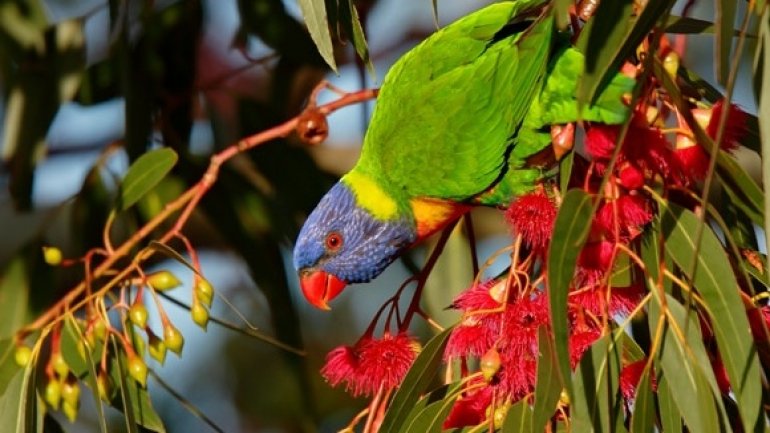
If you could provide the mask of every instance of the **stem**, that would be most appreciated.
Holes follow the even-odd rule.
[[[58,320],[64,310],[80,308],[94,296],[102,295],[127,276],[133,267],[143,260],[148,258],[155,252],[145,251],[137,254],[130,267],[119,272],[105,285],[91,294],[89,289],[91,281],[107,275],[113,265],[126,256],[142,241],[150,235],[154,230],[178,211],[182,211],[173,227],[160,238],[159,242],[166,243],[179,234],[196,206],[203,196],[217,180],[220,166],[235,156],[268,141],[289,136],[296,128],[300,115],[288,120],[281,124],[243,139],[211,157],[209,167],[199,182],[194,185],[174,200],[166,205],[164,209],[115,250],[109,251],[104,261],[91,273],[87,273],[85,279],[66,293],[59,301],[18,332],[22,336],[42,328],[47,324]],[[326,116],[343,107],[375,98],[378,93],[378,89],[367,89],[355,92],[348,93],[329,103],[316,108],[313,103],[309,109],[313,109]],[[71,306],[88,289],[86,300]],[[327,83],[322,82],[317,89],[328,88]]]

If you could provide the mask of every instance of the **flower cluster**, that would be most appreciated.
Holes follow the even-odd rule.
[[[375,339],[370,336],[364,336],[353,346],[341,346],[334,349],[327,355],[326,362],[320,373],[333,387],[345,382],[346,391],[355,396],[372,396],[382,389],[387,390],[393,389],[400,384],[420,350],[420,344],[413,338],[403,332],[394,335],[387,333],[380,339]]]

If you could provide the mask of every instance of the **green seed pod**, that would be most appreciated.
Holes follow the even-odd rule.
[[[173,325],[169,324],[164,328],[164,338],[166,347],[177,355],[181,355],[183,349],[184,343],[184,338],[180,332]]]
[[[147,323],[148,316],[148,312],[144,304],[137,302],[132,305],[129,310],[129,318],[131,322],[140,328],[145,328]]]
[[[75,379],[69,380],[64,380],[61,386],[61,397],[64,403],[68,403],[76,407],[77,407],[79,401],[80,393],[80,388],[78,383]]]
[[[167,351],[167,348],[163,340],[159,338],[154,334],[152,332],[148,332],[149,353],[152,358],[158,361],[161,365],[164,364],[165,359]]]
[[[163,271],[156,272],[147,276],[147,283],[153,288],[158,291],[165,291],[170,290],[181,285],[181,281],[172,273],[165,270]]]
[[[62,388],[60,382],[54,378],[51,378],[46,385],[44,392],[44,399],[47,404],[55,410],[58,410],[60,405],[62,393]]]
[[[97,376],[96,384],[98,394],[101,400],[108,403],[110,402],[110,393],[112,388],[110,376],[101,372]]]
[[[78,407],[77,403],[73,404],[66,401],[64,401],[62,405],[62,410],[67,418],[71,423],[75,421],[77,417]]]
[[[31,360],[32,356],[32,352],[31,348],[25,345],[20,345],[15,348],[14,354],[14,359],[17,365],[21,367],[26,367]]]
[[[209,318],[209,313],[205,306],[200,303],[195,302],[191,309],[191,315],[194,322],[206,331]]]
[[[61,250],[55,247],[43,247],[42,250],[44,259],[46,263],[52,266],[56,266],[60,264],[62,260],[63,256]]]
[[[484,378],[487,382],[491,381],[494,376],[499,370],[501,365],[501,361],[499,352],[493,347],[483,355],[480,361],[480,369]]]
[[[208,307],[211,307],[214,293],[214,289],[208,281],[204,279],[200,279],[196,285],[194,290],[197,298],[201,303]]]
[[[58,375],[60,378],[65,379],[69,374],[70,370],[69,366],[62,356],[61,352],[57,352],[52,355],[50,362],[53,369]]]
[[[146,384],[148,372],[147,367],[143,360],[139,357],[133,354],[129,355],[128,362],[128,371],[130,376],[139,383],[142,387],[146,387]]]

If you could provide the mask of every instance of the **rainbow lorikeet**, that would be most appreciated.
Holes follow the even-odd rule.
[[[583,54],[557,40],[552,17],[543,0],[521,0],[491,4],[441,29],[400,58],[384,78],[358,163],[325,195],[305,223],[295,244],[294,260],[303,293],[310,303],[324,310],[348,283],[367,282],[381,273],[404,250],[442,228],[469,210],[474,205],[507,206],[513,198],[532,189],[544,176],[546,167],[531,164],[534,156],[550,149],[550,125],[575,121],[578,116],[574,94],[583,66]],[[583,119],[620,124],[629,114],[619,95],[633,88],[633,80],[618,75],[592,105],[580,113]]]

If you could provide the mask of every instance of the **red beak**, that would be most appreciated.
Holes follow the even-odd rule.
[[[346,283],[335,276],[319,270],[305,271],[300,273],[300,284],[302,292],[310,304],[322,310],[330,310],[328,303],[340,294],[346,285]]]

